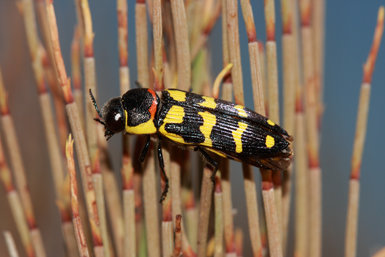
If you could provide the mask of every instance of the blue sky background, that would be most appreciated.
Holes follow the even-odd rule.
[[[326,15],[325,67],[324,92],[325,108],[321,139],[321,159],[323,187],[323,256],[343,256],[344,247],[345,223],[351,155],[355,130],[356,114],[362,74],[362,66],[365,61],[371,45],[379,6],[384,5],[385,1],[342,0],[327,2]],[[43,237],[47,239],[47,249],[52,254],[62,250],[60,241],[54,239],[60,225],[55,215],[45,215],[49,212],[56,213],[52,188],[48,191],[42,191],[40,185],[43,177],[49,184],[48,170],[47,149],[40,147],[45,140],[41,125],[41,117],[21,19],[12,0],[1,0],[0,5],[0,62],[5,82],[10,94],[9,98],[22,148],[22,154],[28,170],[28,178],[36,207],[38,223],[41,224]],[[385,45],[384,40],[381,44],[376,67],[373,75],[372,90],[367,133],[362,165],[357,256],[369,256],[385,245],[385,169],[384,165],[385,153],[385,114]],[[95,52],[98,84],[100,91],[99,103],[119,94],[116,7],[115,1],[90,0],[95,34]],[[76,19],[73,1],[56,0],[55,5],[63,54],[67,67],[70,72],[70,45]],[[232,172],[235,204],[237,210],[236,225],[243,226],[247,225],[241,176],[239,164],[235,164]],[[212,75],[217,74],[221,67],[221,31],[220,22],[215,27],[209,41],[212,58]],[[136,62],[134,32],[134,1],[129,1],[129,63],[132,81],[136,79]],[[248,67],[247,39],[242,18],[240,16],[240,35],[244,82],[248,89],[251,83]],[[260,39],[265,40],[263,1],[252,1],[257,29],[257,34]],[[0,229],[11,229],[15,231],[4,194],[0,194]],[[279,64],[281,63],[280,18],[279,1],[276,1],[277,9],[277,32]],[[119,145],[118,138],[112,138],[112,152],[121,152],[115,148]],[[250,249],[246,231],[245,236],[245,257]],[[249,93],[245,105],[253,107],[252,98]],[[5,252],[2,238],[0,244],[0,252]],[[114,162],[118,163],[118,155],[114,155]],[[283,76],[280,72],[280,83]]]

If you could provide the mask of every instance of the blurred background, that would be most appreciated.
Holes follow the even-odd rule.
[[[324,91],[325,110],[322,122],[321,149],[321,160],[323,187],[323,256],[342,256],[344,252],[344,244],[349,175],[359,93],[362,76],[362,69],[371,45],[379,6],[384,5],[385,1],[377,0],[343,0],[326,2],[326,25]],[[0,0],[0,66],[3,72],[4,82],[9,94],[10,109],[13,116],[25,166],[37,220],[42,232],[48,256],[64,256],[64,250],[61,239],[60,222],[55,202],[43,127],[22,18],[18,10],[16,0]],[[367,134],[362,165],[357,256],[370,256],[385,245],[385,169],[383,160],[385,159],[385,100],[385,39],[380,48],[372,83],[372,89]],[[92,0],[90,4],[95,35],[94,41],[98,86],[100,91],[99,104],[119,94],[116,1]],[[70,69],[70,50],[73,31],[76,21],[75,7],[73,1],[57,1],[55,6],[62,50],[68,73]],[[237,210],[235,226],[247,226],[241,169],[240,164],[233,164],[232,174],[233,192],[234,206]],[[221,46],[221,28],[219,19],[209,39],[212,63],[212,76],[215,77],[222,67]],[[129,17],[129,65],[133,82],[136,78],[136,60],[134,34],[134,1],[128,1]],[[3,188],[0,188],[0,230],[11,230],[17,241],[19,241]],[[244,81],[245,85],[251,85],[250,76],[246,32],[240,15],[240,36]],[[258,38],[265,41],[265,30],[263,8],[263,1],[252,1]],[[120,143],[117,137],[111,139],[110,146],[116,172],[119,168]],[[281,66],[281,26],[279,1],[276,1],[278,60]],[[244,233],[245,256],[251,255],[247,232]],[[7,256],[3,237],[0,236],[0,256]],[[251,94],[247,92],[246,106],[253,107]],[[291,230],[291,241],[289,249],[292,254],[293,230]],[[280,85],[282,87],[282,73],[279,69]],[[259,185],[260,177],[257,172],[256,178]]]

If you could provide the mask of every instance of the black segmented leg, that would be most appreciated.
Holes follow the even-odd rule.
[[[165,181],[165,187],[161,194],[160,203],[162,203],[165,199],[167,195],[169,187],[169,181],[164,169],[164,161],[163,157],[161,143],[159,139],[158,143],[157,152],[159,163],[160,168]]]
[[[210,165],[214,168],[213,173],[211,177],[212,182],[215,183],[215,176],[218,169],[218,162],[211,157],[208,153],[201,148],[202,147],[196,146],[198,147],[194,148],[195,151],[199,151]]]
[[[143,162],[149,149],[150,143],[150,138],[151,140],[150,136],[147,136],[146,143],[143,149],[142,150],[142,151],[139,158],[140,162]]]

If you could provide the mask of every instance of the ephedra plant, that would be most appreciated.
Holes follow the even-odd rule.
[[[151,141],[149,153],[143,163],[139,162],[141,150],[146,140],[141,136],[121,135],[121,151],[109,148],[104,135],[104,127],[93,119],[99,117],[89,96],[90,90],[101,105],[99,90],[106,85],[97,85],[97,67],[104,63],[96,58],[94,42],[104,36],[94,33],[95,17],[91,10],[94,3],[87,0],[75,0],[77,19],[71,49],[71,63],[65,65],[60,38],[61,28],[56,19],[57,9],[54,0],[14,0],[20,10],[19,19],[23,21],[34,79],[43,120],[45,140],[49,153],[46,160],[50,163],[49,174],[54,191],[58,212],[48,214],[61,221],[61,230],[55,231],[59,240],[63,240],[64,247],[51,253],[36,218],[36,203],[32,201],[27,178],[31,170],[24,163],[6,91],[10,86],[0,77],[0,111],[1,115],[0,174],[9,205],[1,208],[10,208],[18,233],[12,234],[2,227],[9,256],[69,256],[148,256],[152,257],[167,256],[322,256],[322,183],[323,166],[320,161],[321,125],[324,107],[324,63],[325,1],[296,0],[264,1],[265,36],[257,34],[253,3],[247,0],[167,1],[156,0],[129,2],[122,0],[109,3],[116,6],[116,48],[104,50],[118,53],[120,95],[138,84],[159,91],[170,88],[176,88],[245,105],[245,95],[252,94],[255,111],[282,125],[293,138],[294,159],[287,172],[258,169],[245,164],[237,165],[242,172],[235,170],[228,159],[220,159],[219,169],[213,184],[211,176],[214,169],[193,152],[162,142],[165,171],[170,188],[161,205],[159,199],[166,186],[166,178],[160,172],[155,150],[157,146],[155,140]],[[372,76],[383,30],[384,8],[380,7],[372,46],[364,67],[352,161],[346,229],[345,256],[356,256],[360,173]],[[240,227],[233,209],[236,191],[244,190],[244,198],[235,200],[245,202],[246,208],[236,212],[246,212],[247,226]],[[213,60],[211,41],[222,48],[221,71],[217,75],[210,71]],[[136,53],[135,69],[130,66],[129,41]],[[237,188],[230,181],[233,176],[241,177],[244,183]],[[245,69],[251,70],[251,85],[244,84]],[[113,168],[111,156],[118,157],[120,164]],[[129,24],[134,24],[135,34],[128,30]],[[242,38],[245,29],[247,38],[247,47]],[[247,57],[241,56],[242,48],[247,49]],[[134,16],[129,16],[129,8],[133,8]],[[290,223],[294,228],[294,233],[289,233]],[[213,32],[215,25],[221,36]],[[51,187],[48,183],[39,187]],[[292,207],[294,216],[290,217]]]

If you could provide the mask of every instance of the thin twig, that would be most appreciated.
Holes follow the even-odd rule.
[[[314,257],[321,256],[321,242],[322,238],[321,223],[322,219],[321,210],[321,195],[321,170],[319,164],[319,135],[317,117],[317,99],[314,81],[314,75],[313,40],[311,23],[312,15],[311,11],[312,5],[311,1],[300,1],[301,28],[302,42],[303,76],[305,99],[305,116],[307,140],[307,148],[309,171],[309,216],[309,255]]]
[[[159,221],[158,216],[158,200],[156,182],[156,173],[154,155],[154,151],[150,149],[146,159],[144,170],[143,179],[143,192],[144,214],[145,221],[146,227],[147,247],[148,255],[150,257],[157,257],[161,256],[160,241]],[[150,148],[154,148],[153,144],[151,144]]]
[[[175,230],[175,245],[172,257],[177,257],[181,256],[182,252],[182,230],[181,223],[182,217],[183,216],[179,215],[176,217]]]
[[[172,14],[174,29],[174,33],[176,45],[177,63],[178,84],[178,88],[184,90],[189,90],[191,85],[191,66],[190,49],[189,44],[188,31],[184,1],[182,0],[172,0],[171,3]]]
[[[358,218],[359,198],[360,182],[360,178],[362,158],[366,134],[368,113],[369,109],[371,84],[372,76],[378,52],[382,37],[384,26],[384,7],[380,7],[378,13],[377,24],[374,35],[373,43],[366,62],[363,68],[363,83],[362,81],[360,96],[357,115],[356,130],[351,163],[351,170],[349,192],[348,207],[346,228],[345,249],[345,257],[356,257],[356,251],[357,230]]]
[[[205,167],[203,170],[202,184],[201,191],[200,204],[199,213],[198,230],[197,253],[197,257],[206,257],[206,248],[208,237],[208,233],[209,217],[212,201],[213,183],[211,179],[212,174],[213,170],[211,168]]]
[[[27,221],[36,256],[46,256],[39,229],[36,223],[36,221],[31,198],[25,172],[24,164],[22,160],[19,145],[16,134],[14,123],[9,108],[7,98],[7,94],[4,87],[1,69],[0,72],[0,104],[1,122],[3,133],[7,136],[5,136],[8,152],[10,154],[11,164],[15,179],[16,185]]]
[[[224,229],[225,249],[227,257],[232,257],[236,256],[235,249],[234,235],[233,212],[232,202],[231,195],[230,170],[229,165],[229,160],[223,160],[221,164],[221,179],[223,195],[223,209]],[[222,90],[222,100],[232,101],[232,89],[233,87],[231,81],[231,76],[223,83]]]
[[[52,1],[47,0],[47,17],[50,29],[50,39],[54,55],[54,65],[56,72],[58,84],[62,87],[64,99],[66,103],[66,110],[74,136],[80,170],[82,176],[83,188],[85,191],[86,199],[86,203],[90,221],[95,252],[101,252],[103,248],[101,237],[98,214],[94,208],[96,204],[95,199],[95,193],[91,177],[91,169],[89,156],[84,134],[79,116],[79,112],[75,103],[73,97],[70,85],[70,81],[67,76],[64,63],[61,52],[55,13]]]
[[[148,58],[148,37],[147,18],[146,13],[147,15],[147,10],[145,0],[137,0],[135,6],[135,21],[136,35],[135,37],[136,41],[137,61],[137,65],[138,81],[142,86],[147,87],[151,87],[150,82],[150,76]]]
[[[71,72],[74,89],[74,95],[75,101],[78,107],[81,121],[84,123],[85,119],[84,117],[83,98],[82,86],[81,69],[81,46],[80,31],[81,29],[78,24],[75,28],[71,47]],[[83,123],[83,128],[85,128],[85,126]]]
[[[231,190],[230,175],[229,160],[223,160],[221,163],[221,179],[223,195],[223,209],[224,229],[225,251],[227,257],[231,257],[235,256],[234,235],[234,231],[233,216],[232,207]],[[230,62],[230,55],[228,45],[227,15],[227,0],[221,0],[222,8],[222,50],[223,68]],[[232,92],[233,88],[231,76],[230,74],[223,83],[222,90],[222,100],[232,101],[233,96]],[[214,98],[217,94],[213,92]]]
[[[235,245],[237,256],[244,256],[243,249],[243,233],[241,229],[239,228],[238,227],[235,231]]]
[[[28,257],[32,257],[36,256],[33,248],[33,244],[31,238],[26,217],[23,211],[23,209],[18,192],[15,189],[12,179],[11,171],[10,171],[6,162],[3,149],[2,143],[0,140],[0,177],[7,195],[8,200],[13,217],[16,224],[17,229],[21,239],[21,242]]]
[[[11,233],[8,231],[3,231],[3,233],[8,250],[8,255],[9,253],[10,257],[19,257],[19,255],[17,251],[16,245]]]
[[[162,244],[163,256],[171,256],[174,248],[173,231],[172,208],[172,195],[168,193],[162,204]],[[170,178],[171,171],[170,154],[167,145],[163,145],[163,154],[165,169],[166,177]],[[165,179],[161,174],[161,193],[165,190],[166,183]],[[154,3],[155,5],[155,0]]]
[[[324,52],[325,24],[325,20],[326,0],[319,0],[313,2],[313,16],[312,20],[313,32],[314,67],[315,79],[315,89],[317,93],[318,99],[317,113],[319,129],[321,121],[324,107],[323,101],[324,65]]]
[[[88,251],[87,244],[85,236],[84,231],[80,218],[79,211],[78,190],[76,177],[76,173],[73,154],[73,138],[69,135],[66,146],[66,152],[68,171],[70,176],[71,194],[71,204],[73,216],[73,221],[75,232],[79,253],[79,255],[83,257],[90,256]]]
[[[283,73],[283,82],[284,104],[284,112],[283,121],[284,127],[290,135],[294,135],[295,121],[295,92],[294,75],[297,55],[295,57],[294,41],[292,32],[293,14],[292,0],[281,0],[282,24],[283,29],[282,42],[282,51]],[[290,211],[292,175],[292,166],[288,168],[287,174],[283,174],[282,194],[282,237],[283,251],[285,254],[286,250]]]
[[[122,151],[123,151],[121,172],[122,176],[123,200],[123,215],[124,229],[121,229],[117,223],[114,227],[114,235],[118,256],[131,257],[136,256],[136,241],[135,208],[135,196],[133,184],[133,173],[134,171],[131,156],[129,135],[123,133],[122,138]],[[117,0],[118,33],[119,59],[120,69],[119,67],[120,89],[121,96],[130,89],[130,73],[128,65],[128,27],[127,6],[127,2],[123,0]]]
[[[52,174],[55,186],[56,194],[56,198],[60,197],[60,189],[64,179],[64,173],[62,159],[61,155],[55,127],[53,121],[54,120],[50,100],[50,96],[47,91],[44,79],[44,63],[46,58],[47,58],[45,50],[42,45],[38,36],[36,20],[34,8],[32,0],[23,0],[22,3],[24,22],[30,54],[32,61],[32,67],[34,72],[37,90],[39,95],[40,108],[43,115],[44,125],[46,138],[49,149],[49,154]]]
[[[224,236],[223,232],[224,228],[223,213],[224,212],[223,205],[223,194],[221,184],[221,179],[219,171],[216,176],[215,191],[214,196],[215,218],[215,246],[214,257],[222,257],[224,253],[223,240],[223,236]]]

